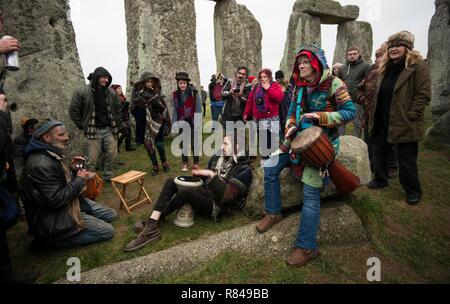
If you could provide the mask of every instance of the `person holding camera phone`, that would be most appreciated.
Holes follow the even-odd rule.
[[[243,117],[245,122],[246,122],[252,119],[258,124],[258,132],[266,132],[266,136],[264,136],[266,144],[262,149],[262,159],[267,159],[270,153],[274,151],[278,147],[277,143],[272,142],[277,138],[280,129],[279,112],[280,103],[284,100],[284,94],[281,85],[277,82],[273,81],[271,69],[263,69],[258,74],[259,83],[250,93],[245,109]]]
[[[222,114],[224,119],[224,126],[225,128],[228,121],[235,123],[238,121],[243,121],[243,115],[248,97],[250,93],[251,89],[251,85],[247,79],[249,72],[247,67],[242,66],[238,68],[234,80],[229,80],[225,85],[222,92],[222,96],[225,103]],[[231,130],[227,130],[228,134]]]
[[[38,125],[34,134],[25,148],[25,167],[23,177],[19,186],[24,204],[29,230],[29,234],[35,238],[32,244],[32,249],[49,248],[47,247],[66,248],[109,240],[114,236],[114,228],[110,223],[117,218],[117,212],[113,209],[84,197],[83,192],[88,181],[94,178],[96,174],[85,169],[85,158],[78,156],[73,158],[70,166],[63,155],[69,145],[69,136],[63,123],[55,120],[46,120]]]

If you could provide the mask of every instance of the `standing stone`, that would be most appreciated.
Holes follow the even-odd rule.
[[[127,28],[127,41],[129,59],[127,89],[129,94],[135,82],[137,82],[142,72],[149,71],[160,77],[163,91],[167,99],[168,107],[172,107],[169,97],[170,92],[176,89],[175,75],[178,70],[188,72],[192,82],[200,87],[200,76],[198,62],[196,39],[196,17],[194,0],[181,1],[177,0],[125,0],[125,13]]]
[[[235,0],[222,0],[217,2],[215,6],[214,15],[215,48],[217,67],[217,71],[229,77],[233,78],[236,72],[237,67],[242,65],[246,66],[250,69],[249,73],[255,75],[261,69],[262,65],[261,45],[262,33],[260,25],[251,12],[243,5],[237,4]]]
[[[68,109],[72,95],[75,89],[85,84],[75,40],[75,35],[72,24],[68,16],[69,12],[69,7],[66,0],[23,0],[19,1],[9,0],[0,0],[0,6],[3,10],[4,28],[2,35],[10,35],[19,39],[21,43],[21,49],[19,53],[20,69],[14,72],[7,72],[4,86],[9,100],[18,103],[18,111],[12,113],[14,131],[16,134],[22,131],[19,123],[22,116],[34,117],[40,120],[47,118],[62,120],[67,126],[71,140],[71,152],[82,152],[80,148],[83,141],[82,135],[73,124],[69,116]]]
[[[314,17],[308,14],[297,12],[294,10],[290,17],[287,33],[283,58],[280,64],[280,68],[285,74],[290,76],[292,71],[295,57],[300,44],[314,44],[320,46],[321,44],[321,23],[319,17]]]
[[[371,179],[370,163],[369,162],[367,144],[359,138],[352,136],[341,136],[340,141],[340,149],[337,158],[347,169],[360,178],[360,186],[368,184]],[[281,200],[283,208],[297,207],[303,198],[303,185],[300,179],[293,174],[289,168],[285,168],[280,175]],[[260,216],[264,215],[264,173],[262,168],[259,167],[253,171],[253,178],[251,188],[252,190],[249,194],[246,200],[246,205],[244,209],[245,213],[254,216]],[[331,183],[324,187],[321,193],[321,198],[329,197],[337,194]]]
[[[433,16],[429,30],[428,45],[429,43],[428,59],[431,71],[432,83],[432,90],[431,109],[433,116],[433,124],[428,131],[426,141],[428,142],[435,140],[450,144],[450,51],[450,0],[435,0],[436,11],[434,16]]]
[[[322,24],[339,24],[343,22],[352,21],[356,20],[359,16],[359,7],[355,5],[351,5],[343,6],[337,1],[323,0],[297,0],[294,6],[294,11],[299,12],[303,12],[313,16],[319,17]]]
[[[350,21],[339,24],[338,27],[337,40],[335,50],[333,64],[337,62],[344,63],[346,62],[346,50],[350,47],[355,45],[361,48],[362,53],[362,57],[365,62],[370,63],[372,54],[373,42],[373,34],[371,25],[367,22],[357,21]]]

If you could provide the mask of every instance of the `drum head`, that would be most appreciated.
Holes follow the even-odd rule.
[[[201,178],[193,176],[179,176],[174,179],[175,184],[185,187],[198,187],[203,185],[203,181]]]
[[[296,151],[301,152],[308,148],[309,147],[319,138],[323,131],[322,128],[321,128],[317,126],[313,126],[303,131],[292,141],[291,145],[292,149]]]

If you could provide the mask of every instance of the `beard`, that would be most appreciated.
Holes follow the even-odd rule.
[[[51,145],[63,151],[64,151],[68,148],[68,144],[67,142],[57,141],[55,140],[51,142]]]

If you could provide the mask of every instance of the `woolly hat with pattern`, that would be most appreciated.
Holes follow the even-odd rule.
[[[46,134],[55,127],[58,126],[64,125],[64,123],[60,121],[48,119],[45,119],[47,120],[42,121],[36,126],[36,130],[33,136],[34,138],[39,140],[45,134]]]
[[[397,44],[401,44],[405,45],[408,49],[413,50],[414,48],[415,37],[411,32],[407,31],[403,31],[396,33],[389,37],[388,41],[388,45]]]

